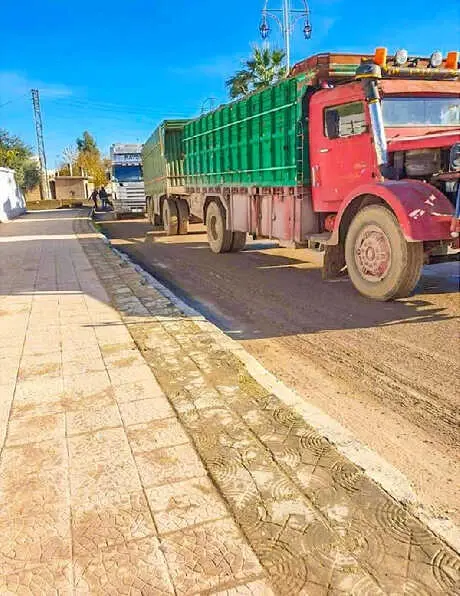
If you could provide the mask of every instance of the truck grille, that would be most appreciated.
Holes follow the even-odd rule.
[[[144,211],[146,202],[144,187],[143,185],[137,185],[135,186],[121,186],[117,187],[113,201],[115,211],[120,212],[135,212]]]

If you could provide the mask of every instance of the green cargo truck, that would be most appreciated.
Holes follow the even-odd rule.
[[[217,199],[229,207],[226,227],[231,226],[232,231],[222,230],[222,235],[213,227],[211,248],[217,252],[236,251],[244,247],[247,231],[237,209],[258,188],[269,189],[301,188],[308,176],[308,167],[302,148],[302,96],[305,91],[306,74],[301,74],[243,100],[224,106],[195,120],[165,120],[154,132],[145,144],[143,152],[144,176],[147,200],[147,212],[153,224],[163,226],[169,234],[187,233],[190,213],[206,222],[208,207],[213,203],[212,212],[219,210]],[[289,241],[293,240],[291,228],[283,231],[275,225],[273,231],[258,229],[255,233]],[[222,225],[221,218],[212,217],[216,226]]]
[[[144,181],[145,191],[147,198],[147,212],[154,226],[161,225],[164,220],[163,213],[163,206],[167,197],[178,197],[186,195],[186,189],[183,163],[184,159],[183,136],[183,130],[186,120],[165,120],[152,134],[143,147]],[[188,229],[188,219],[183,217],[182,222],[181,233],[185,233]],[[172,226],[170,232],[172,234],[179,232]]]
[[[148,215],[155,226],[162,225],[168,234],[186,234],[191,215],[206,223],[209,246],[214,253],[237,252],[245,246],[246,236],[276,238],[284,245],[324,247],[324,278],[336,276],[346,266],[353,284],[363,295],[382,300],[408,295],[416,285],[424,262],[434,253],[446,253],[449,243],[458,242],[460,227],[460,125],[458,52],[450,52],[444,60],[437,51],[429,58],[409,58],[406,51],[388,56],[385,48],[378,48],[374,56],[320,53],[294,66],[289,77],[273,86],[191,120],[165,120],[144,145],[143,160]]]

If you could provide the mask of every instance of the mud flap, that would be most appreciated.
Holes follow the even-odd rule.
[[[341,242],[336,245],[326,245],[325,248],[324,258],[322,272],[322,279],[325,280],[333,279],[345,274],[345,260],[344,247]]]

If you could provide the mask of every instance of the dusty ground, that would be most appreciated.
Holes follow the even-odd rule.
[[[215,256],[208,250],[202,226],[194,225],[187,237],[166,238],[160,233],[153,234],[145,219],[105,223],[105,228],[115,244],[164,281],[172,285],[210,318],[238,340],[268,368],[287,384],[346,426],[360,439],[402,471],[409,479],[420,498],[435,515],[445,515],[460,524],[459,424],[460,420],[458,337],[458,264],[428,266],[413,298],[392,303],[375,303],[358,296],[348,281],[322,282],[318,265],[306,251],[282,249],[268,242],[250,243],[244,253]]]

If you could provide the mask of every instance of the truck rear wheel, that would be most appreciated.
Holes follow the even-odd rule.
[[[162,228],[162,217],[158,214],[153,213],[151,217],[151,222],[153,226],[155,229]]]
[[[345,242],[345,259],[349,275],[354,286],[363,295],[376,300],[386,301],[395,298],[407,297],[412,291],[420,278],[424,257],[422,242],[406,242],[396,217],[391,211],[380,205],[370,205],[359,211],[352,221],[348,230]]]
[[[178,214],[178,232],[180,235],[184,235],[188,233],[189,227],[189,209],[186,200],[178,198],[176,202]]]
[[[237,231],[232,233],[232,241],[231,245],[230,252],[238,252],[242,250],[245,246],[246,242],[246,236],[247,236],[246,232],[243,232]]]
[[[178,218],[178,211],[176,203],[173,199],[167,198],[163,200],[162,212],[163,224],[165,232],[169,235],[174,235],[178,234],[179,219]]]
[[[154,228],[158,228],[159,225],[161,225],[161,217],[157,214],[155,214],[154,209],[154,202],[152,198],[148,197],[146,207],[146,216]]]
[[[219,204],[213,200],[208,207],[206,217],[206,223],[208,240],[210,248],[214,253],[224,253],[230,251],[233,236],[231,231],[226,229],[226,221],[224,208]]]
[[[146,206],[145,210],[144,215],[150,222],[152,218],[151,208],[152,209],[150,196],[149,198],[147,195],[146,200]]]

